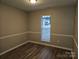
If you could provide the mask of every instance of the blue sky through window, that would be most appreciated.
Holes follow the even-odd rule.
[[[50,16],[42,16],[41,19],[41,40],[43,41],[50,42],[50,26],[51,28],[50,20]]]

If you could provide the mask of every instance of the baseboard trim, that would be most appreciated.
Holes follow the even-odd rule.
[[[72,59],[75,59],[75,56],[73,51],[71,51],[71,55]]]
[[[40,42],[30,41],[29,42],[38,44],[48,46],[59,48],[72,51],[72,49],[59,46],[49,44]]]
[[[31,41],[27,41],[23,43],[16,46],[5,51],[1,53],[0,52],[0,56],[13,50],[21,46],[30,42],[33,43],[42,45],[54,47],[63,49],[72,51],[72,49],[59,46],[49,44],[40,42]]]
[[[30,41],[27,41],[23,43],[16,46],[5,51],[1,53],[0,52],[0,56],[4,54],[13,50],[23,45],[28,43]]]
[[[77,48],[78,48],[78,45],[75,38],[73,36],[73,40]]]

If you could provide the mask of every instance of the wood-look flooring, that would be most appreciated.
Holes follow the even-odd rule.
[[[0,55],[0,59],[72,59],[71,55],[71,51],[66,50],[53,47],[50,47],[42,45],[32,43],[28,43],[20,47],[5,54],[1,56]]]

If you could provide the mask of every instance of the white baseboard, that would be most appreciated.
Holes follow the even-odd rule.
[[[75,55],[73,51],[72,50],[71,55],[72,59],[75,59]]]
[[[59,46],[49,44],[40,42],[30,41],[28,42],[39,44],[47,46],[55,47],[58,48],[68,50],[72,51],[72,49]]]
[[[77,48],[78,48],[78,45],[75,38],[73,36],[73,40]]]
[[[0,56],[4,54],[13,50],[23,45],[28,43],[30,41],[27,41],[23,43],[11,48],[1,53],[0,52]]]
[[[16,46],[5,51],[1,53],[0,52],[0,56],[4,54],[13,50],[21,46],[30,42],[33,43],[42,45],[54,47],[64,49],[72,51],[72,49],[59,46],[49,44],[40,42],[31,41],[27,41],[23,43]]]

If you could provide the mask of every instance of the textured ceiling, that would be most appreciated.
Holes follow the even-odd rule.
[[[36,4],[32,4],[28,1],[30,0],[1,0],[2,3],[12,6],[14,6],[14,7],[22,9],[26,11],[30,11],[35,10],[42,9],[50,7],[54,7],[65,6],[75,5],[77,1],[78,0],[37,0],[37,3]]]

